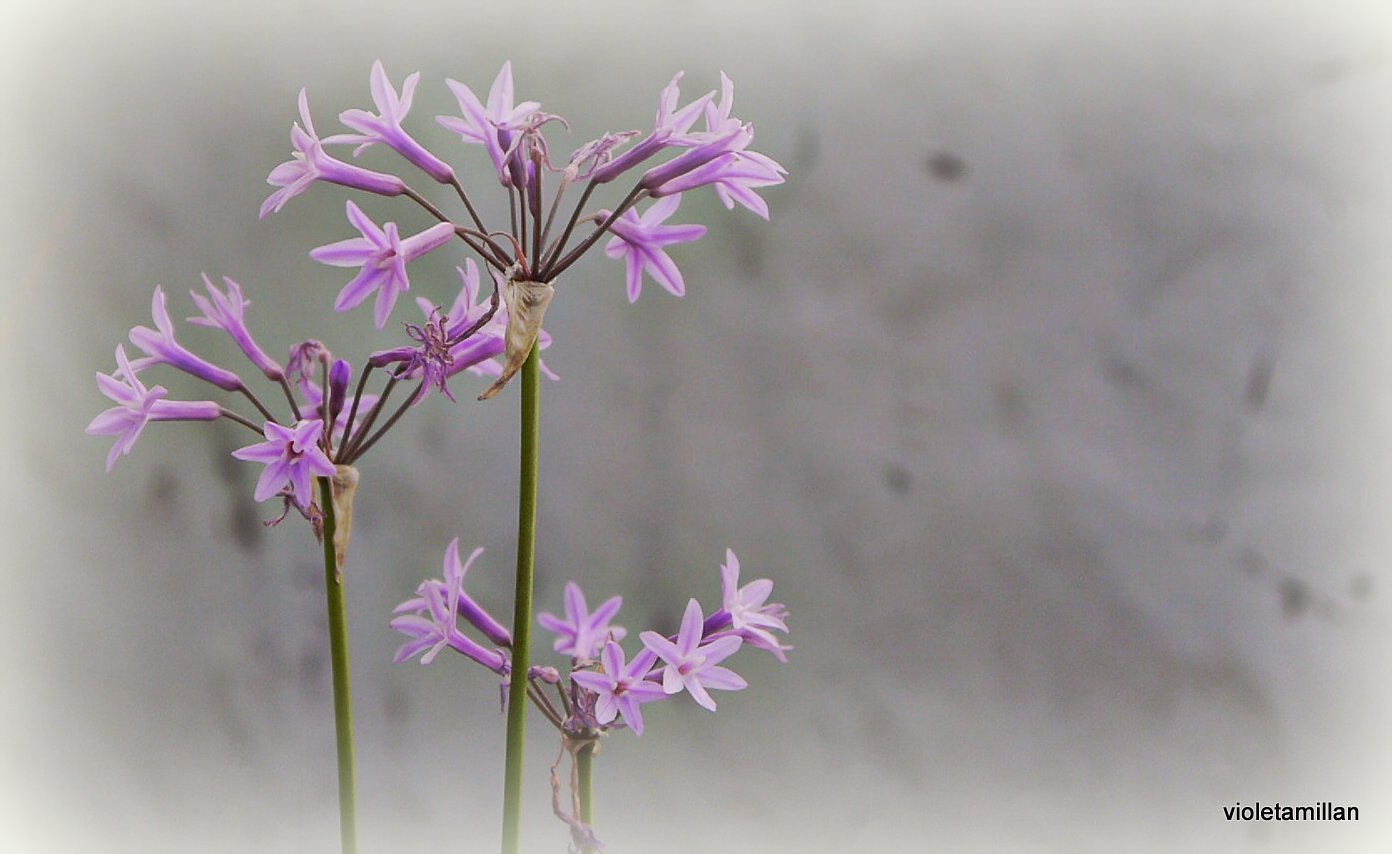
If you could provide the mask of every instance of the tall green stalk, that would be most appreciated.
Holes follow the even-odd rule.
[[[522,368],[520,434],[519,514],[515,602],[512,633],[513,639],[507,722],[502,841],[502,854],[516,854],[519,850],[524,742],[532,612],[537,484],[537,460],[539,401],[539,347],[534,344]]]
[[[598,743],[592,741],[579,747],[575,753],[575,759],[578,782],[579,820],[592,829],[594,824],[593,809],[593,756]],[[582,854],[591,854],[595,849],[587,846],[583,849]]]
[[[335,542],[338,530],[332,484],[329,478],[319,477],[318,481],[323,515],[323,540],[329,628],[337,752],[341,842],[343,854],[357,854],[355,762],[351,704],[351,693],[346,616],[341,573]]]

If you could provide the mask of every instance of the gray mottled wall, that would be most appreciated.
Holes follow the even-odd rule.
[[[628,626],[673,625],[688,595],[712,601],[727,544],[792,607],[795,650],[787,666],[748,653],[736,661],[752,685],[709,715],[686,701],[651,708],[646,736],[612,738],[598,764],[599,829],[613,852],[998,851],[1044,852],[1377,850],[1391,837],[1387,689],[1392,323],[1392,26],[1376,2],[733,3],[683,2],[192,7],[187,4],[21,6],[4,36],[7,274],[0,288],[4,535],[0,831],[38,851],[330,851],[335,844],[331,719],[320,570],[303,526],[264,529],[250,497],[255,471],[226,456],[246,439],[231,426],[154,425],[109,477],[101,468],[107,445],[80,432],[104,403],[90,380],[163,282],[180,318],[202,270],[246,285],[258,338],[278,351],[311,335],[353,361],[397,339],[357,314],[329,316],[341,273],[308,260],[307,249],[345,236],[342,190],[319,187],[265,222],[254,217],[305,85],[322,131],[341,108],[368,105],[367,69],[381,57],[394,79],[422,70],[413,127],[487,189],[486,162],[428,121],[454,108],[445,76],[485,89],[503,59],[514,60],[520,93],[573,120],[575,144],[610,128],[646,127],[669,75],[684,67],[689,93],[735,78],[737,109],[791,173],[768,224],[702,195],[683,204],[681,219],[711,226],[702,243],[676,250],[690,293],[677,301],[650,284],[630,308],[618,266],[599,255],[574,268],[549,316],[557,383],[545,386],[539,600],[552,609],[572,576],[597,598],[623,592]],[[469,576],[477,597],[505,613],[515,530],[515,394],[487,405],[430,400],[365,461],[348,580],[367,850],[492,850],[496,839],[503,725],[493,679],[461,661],[392,667],[388,616],[456,536],[489,550]],[[1355,803],[1365,812],[1357,826],[1226,824],[1220,806],[1258,801]],[[561,851],[565,835],[549,814],[550,734],[533,730],[528,774],[529,850]],[[453,296],[452,256],[413,267],[413,287],[441,302]],[[422,226],[416,213],[374,198],[368,212]],[[212,334],[188,337],[228,363],[236,352]],[[176,396],[202,392],[168,377]]]

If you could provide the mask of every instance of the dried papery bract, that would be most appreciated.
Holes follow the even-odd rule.
[[[342,582],[342,572],[353,521],[353,504],[359,480],[359,472],[355,467],[341,464],[336,466],[336,471],[331,481],[336,523],[333,542],[337,567],[337,581]]]
[[[526,360],[540,332],[544,314],[555,294],[554,288],[549,282],[521,281],[508,278],[504,288],[504,296],[508,310],[508,320],[505,336],[504,362],[501,373],[495,382],[479,397],[479,401],[491,399],[511,380]]]

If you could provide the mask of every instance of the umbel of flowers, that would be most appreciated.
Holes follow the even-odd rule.
[[[740,561],[728,548],[720,577],[720,602],[707,616],[697,598],[689,599],[678,631],[673,636],[645,630],[639,634],[642,647],[630,660],[621,645],[628,632],[614,623],[623,599],[614,595],[592,611],[578,583],[565,584],[563,617],[544,612],[537,615],[538,624],[555,636],[553,651],[568,657],[567,674],[551,666],[530,666],[526,676],[526,697],[559,732],[564,750],[572,756],[571,807],[562,806],[561,787],[553,769],[553,807],[556,815],[570,826],[574,844],[581,849],[601,846],[591,824],[588,768],[602,738],[613,730],[627,728],[640,737],[645,726],[641,706],[686,692],[701,706],[713,712],[718,706],[709,691],[744,690],[748,682],[721,663],[747,646],[763,650],[786,662],[786,646],[774,632],[787,633],[785,606],[768,602],[774,583],[762,578],[740,587]],[[421,664],[429,664],[446,647],[504,677],[504,687],[516,676],[511,664],[512,635],[463,589],[465,575],[484,549],[476,548],[465,562],[460,562],[457,537],[446,550],[442,578],[422,581],[414,597],[398,606],[391,627],[410,638],[395,653],[398,664],[420,654]],[[460,617],[487,642],[476,641],[459,628]]]
[[[333,301],[335,311],[350,311],[371,300],[373,324],[384,330],[411,284],[407,268],[424,255],[454,247],[471,253],[457,265],[460,290],[450,303],[418,295],[416,320],[402,321],[400,343],[367,355],[360,372],[312,337],[290,347],[284,366],[257,344],[246,322],[249,301],[231,278],[190,293],[199,313],[187,322],[223,331],[284,402],[278,415],[239,373],[200,357],[177,338],[162,287],[156,287],[151,305],[155,329],[137,325],[128,336],[137,358],[118,345],[114,371],[97,375],[98,389],[115,404],[92,420],[87,432],[117,438],[107,458],[108,472],[152,421],[234,421],[257,435],[232,456],[262,466],[252,497],[284,503],[276,525],[293,510],[307,519],[323,545],[337,736],[341,832],[344,851],[356,851],[355,785],[347,636],[341,584],[359,472],[355,465],[409,410],[437,392],[456,403],[448,383],[464,370],[494,378],[478,399],[492,398],[521,373],[518,564],[512,629],[487,614],[461,588],[466,567],[454,542],[446,553],[444,581],[424,582],[391,624],[410,637],[397,659],[420,653],[426,662],[448,645],[504,677],[508,715],[502,850],[518,850],[524,711],[529,700],[559,729],[575,760],[574,809],[555,811],[570,824],[577,847],[596,848],[590,817],[589,766],[598,739],[617,726],[642,731],[641,705],[685,692],[708,709],[716,706],[708,691],[743,689],[744,681],[719,663],[747,644],[785,657],[774,631],[786,632],[783,606],[765,604],[772,585],[765,579],[738,588],[739,565],[731,551],[722,572],[722,603],[707,616],[693,598],[676,634],[641,633],[642,649],[629,659],[620,645],[625,632],[611,624],[620,602],[617,596],[590,613],[578,585],[567,585],[566,616],[539,615],[541,626],[558,635],[555,649],[571,656],[569,673],[530,665],[540,374],[555,378],[537,354],[552,342],[541,326],[562,274],[602,239],[606,256],[624,262],[627,299],[636,302],[647,278],[680,297],[686,284],[668,249],[703,237],[704,226],[669,224],[684,193],[709,187],[728,209],[740,205],[767,220],[769,208],[757,191],[784,182],[785,169],[751,148],[755,128],[732,115],[733,83],[721,74],[721,87],[682,105],[678,73],[661,92],[652,129],[606,133],[576,148],[563,162],[552,158],[545,133],[569,124],[534,101],[516,102],[510,63],[504,64],[484,101],[463,83],[447,80],[459,114],[436,117],[439,124],[487,153],[486,184],[507,196],[507,224],[485,225],[454,166],[424,147],[405,127],[420,74],[407,76],[398,91],[378,61],[370,73],[374,111],[353,108],[338,115],[347,132],[321,136],[312,119],[306,91],[299,92],[300,122],[291,126],[292,159],[272,169],[267,180],[275,189],[260,208],[264,219],[319,182],[385,197],[399,197],[425,211],[436,224],[408,234],[395,222],[376,222],[350,199],[344,209],[355,235],[310,250],[313,260],[355,271]],[[346,159],[374,145],[385,146],[446,193],[439,205],[400,175],[366,169]],[[214,387],[219,400],[171,401],[164,386],[148,384],[142,374],[159,365],[188,374]],[[610,184],[628,188],[606,207],[590,204]],[[492,648],[458,630],[461,615]],[[412,389],[389,405],[398,384]],[[492,285],[484,299],[482,270]]]

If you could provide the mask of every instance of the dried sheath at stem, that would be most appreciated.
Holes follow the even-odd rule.
[[[492,398],[506,385],[522,366],[529,354],[541,330],[543,316],[555,293],[553,286],[546,282],[520,281],[509,279],[504,286],[504,296],[508,310],[508,318],[505,336],[504,364],[500,376],[478,399],[485,400]]]
[[[332,488],[332,498],[336,523],[333,539],[336,565],[336,581],[342,582],[342,569],[351,532],[353,517],[353,502],[360,475],[355,467],[343,465],[338,465],[331,482]]]

